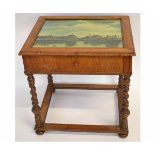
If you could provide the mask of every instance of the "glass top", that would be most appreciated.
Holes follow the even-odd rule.
[[[83,47],[92,48],[98,47],[109,48],[114,48],[123,47],[122,43],[122,39],[121,26],[120,20],[106,20],[102,19],[94,20],[75,20],[69,19],[71,20],[45,20],[45,22],[41,29],[33,46],[34,47],[42,47],[46,48],[47,47],[52,48],[68,47],[66,48],[73,47],[78,47],[85,48]]]

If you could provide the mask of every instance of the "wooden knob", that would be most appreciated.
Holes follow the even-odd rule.
[[[78,61],[74,61],[74,63],[73,63],[75,67],[78,67],[79,65]]]

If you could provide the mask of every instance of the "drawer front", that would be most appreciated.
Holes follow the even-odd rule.
[[[41,73],[60,74],[115,74],[122,73],[123,71],[123,57],[115,57],[117,56],[111,57],[100,57],[94,56],[92,57],[78,56],[35,56],[25,56],[23,58],[25,70],[26,70],[33,73]]]

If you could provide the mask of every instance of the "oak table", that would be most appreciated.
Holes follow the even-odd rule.
[[[130,81],[130,77],[132,73],[132,58],[135,54],[129,18],[128,16],[40,16],[38,19],[28,38],[22,48],[19,54],[22,56],[25,71],[28,81],[30,89],[32,104],[33,105],[32,110],[35,116],[35,132],[40,135],[47,131],[70,131],[83,132],[117,133],[122,138],[128,137],[128,123],[127,118],[130,112],[128,108],[129,104],[128,100],[129,94],[128,95]],[[97,125],[67,124],[45,123],[47,113],[52,95],[55,91],[55,89],[76,89],[99,90],[116,90],[118,98],[119,120],[119,125]],[[53,83],[52,74],[69,74],[92,75],[118,75],[119,77],[117,85],[107,84],[77,84],[57,83]],[[48,83],[41,107],[39,106],[37,96],[35,84],[34,74],[48,74]]]

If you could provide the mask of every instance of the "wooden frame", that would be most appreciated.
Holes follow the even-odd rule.
[[[128,133],[128,129],[127,118],[129,114],[128,105],[128,94],[130,78],[130,75],[120,75],[119,78],[119,84],[117,85],[111,85],[81,84],[57,84],[53,83],[52,75],[48,75],[48,83],[41,107],[41,109],[38,105],[38,102],[37,97],[34,78],[32,74],[27,72],[24,73],[28,76],[28,80],[31,91],[30,91],[32,95],[32,102],[33,106],[32,110],[35,116],[35,118],[36,124],[34,129],[35,129],[37,134],[41,135],[46,131],[64,131],[85,132],[89,132],[110,133],[118,133],[118,135],[122,138],[123,138],[127,137]],[[49,123],[45,123],[45,121],[49,106],[52,95],[55,91],[55,89],[79,89],[100,90],[115,90],[117,91],[118,99],[119,119],[120,124],[118,125],[91,125],[71,124],[61,124]]]
[[[33,105],[32,110],[35,116],[35,129],[37,134],[42,134],[46,131],[57,131],[96,132],[100,132],[117,133],[122,138],[128,137],[128,123],[127,118],[130,112],[128,108],[129,104],[128,100],[129,96],[128,94],[130,82],[130,78],[132,73],[132,58],[135,54],[130,24],[129,17],[127,16],[51,16],[41,16],[38,20],[20,52],[19,55],[22,55],[24,65],[25,73],[27,76],[30,89],[32,104]],[[76,89],[99,90],[117,90],[118,99],[119,121],[119,125],[91,125],[69,124],[57,124],[45,123],[45,121],[50,102],[52,95],[55,91],[55,89]],[[123,42],[123,48],[76,48],[78,47],[70,48],[34,48],[31,46],[35,43],[36,38],[46,19],[55,19],[59,20],[64,19],[117,19],[121,20],[121,26]],[[62,74],[103,75],[119,75],[118,85],[84,84],[76,84],[54,83],[53,82],[52,74]],[[48,84],[43,100],[41,107],[39,106],[37,96],[35,85],[35,80],[33,74],[48,74]]]
[[[79,55],[85,56],[83,55],[90,56],[102,56],[100,55],[107,56],[105,55],[112,56],[131,56],[135,55],[134,47],[133,43],[131,30],[130,25],[129,17],[127,16],[41,16],[36,23],[29,36],[23,47],[20,52],[19,55],[25,56],[32,55],[57,55],[77,55],[81,56]],[[123,48],[74,48],[67,48],[69,49],[63,48],[32,48],[32,46],[34,43],[46,19],[47,20],[51,20],[53,19],[61,20],[64,19],[110,19],[121,20],[121,25],[123,41]]]
[[[45,120],[50,102],[51,97],[53,93],[50,86],[48,84],[44,97],[41,108],[40,113],[41,120],[42,124],[42,127],[40,128],[35,127],[35,130],[42,132],[39,134],[41,134],[45,131],[67,131],[84,132],[96,132],[113,133],[120,133],[120,128],[119,126],[109,125],[90,125],[72,124],[61,124],[49,123],[45,123]],[[116,85],[108,85],[84,84],[53,84],[54,88],[57,89],[74,89],[99,90],[117,90],[118,88],[118,86]]]

